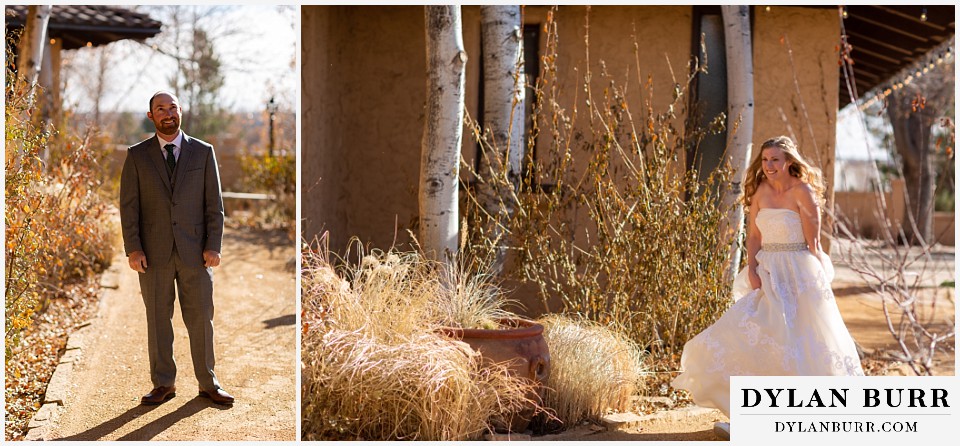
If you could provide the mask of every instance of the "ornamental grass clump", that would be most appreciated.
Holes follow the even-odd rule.
[[[451,289],[446,281],[450,274],[417,253],[376,252],[363,256],[359,265],[342,264],[340,268],[333,268],[326,248],[315,251],[304,250],[303,257],[302,434],[305,440],[396,440],[476,440],[505,414],[510,414],[533,402],[528,397],[531,384],[509,374],[505,365],[487,363],[466,344],[439,334],[443,304]],[[467,281],[452,289],[463,292],[477,285]]]
[[[551,361],[550,375],[544,385],[543,404],[554,419],[541,418],[542,430],[549,431],[571,427],[585,420],[596,421],[609,412],[623,412],[629,409],[630,397],[637,392],[645,368],[643,362],[644,353],[641,347],[619,331],[580,317],[569,317],[553,313],[537,321],[544,326],[544,337],[550,349]]]
[[[461,260],[454,266],[442,266],[443,283],[449,284],[438,291],[442,297],[437,303],[437,319],[444,326],[461,328],[494,329],[500,325],[500,321],[518,317],[503,307],[513,301],[506,298],[502,289],[494,282],[495,277],[482,262]]]

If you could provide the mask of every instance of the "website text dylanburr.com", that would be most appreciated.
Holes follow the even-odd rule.
[[[774,421],[774,432],[781,433],[914,433],[919,431],[918,421],[885,421],[881,422],[865,421]]]

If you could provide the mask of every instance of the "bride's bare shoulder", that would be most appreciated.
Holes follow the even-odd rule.
[[[811,185],[798,179],[796,183],[790,187],[790,192],[798,198],[805,198],[809,197],[811,198],[815,197],[815,191]]]

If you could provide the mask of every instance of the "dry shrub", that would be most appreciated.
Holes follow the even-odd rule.
[[[829,213],[841,238],[833,239],[832,254],[833,260],[844,263],[871,289],[873,297],[878,298],[883,312],[886,327],[900,351],[889,356],[905,363],[917,376],[931,376],[937,373],[937,364],[944,360],[953,361],[950,356],[955,350],[956,327],[955,308],[955,281],[939,282],[945,277],[953,276],[955,252],[953,247],[922,243],[922,236],[908,236],[915,228],[896,228],[885,218],[879,219],[879,240],[867,240],[857,235],[860,231],[846,218],[835,213]],[[892,365],[868,368],[869,362],[864,362],[865,372],[881,374]],[[898,240],[921,239],[920,246],[900,246]],[[886,203],[878,196],[879,215],[886,215]]]
[[[427,440],[474,440],[502,417],[534,402],[527,397],[531,384],[509,374],[505,365],[488,365],[467,344],[436,333],[444,315],[450,314],[448,299],[457,296],[469,301],[469,292],[479,290],[481,301],[490,299],[489,289],[482,280],[460,273],[445,272],[439,265],[426,260],[418,253],[376,252],[363,256],[360,265],[342,264],[338,271],[331,265],[327,249],[322,247],[316,251],[303,251],[302,435],[304,439]],[[450,276],[460,279],[453,288],[445,284]]]
[[[584,420],[596,421],[609,411],[622,412],[629,410],[630,397],[637,391],[644,369],[642,348],[619,331],[585,319],[552,314],[537,321],[544,325],[544,337],[550,349],[551,369],[549,377],[544,384],[544,405],[566,429]],[[556,430],[550,428],[551,420],[545,430]]]
[[[262,206],[257,206],[251,219],[240,223],[256,227],[286,229],[292,236],[295,229],[296,213],[296,157],[285,150],[276,155],[250,155],[244,154],[240,156],[240,165],[243,175],[243,185],[248,192],[271,194],[274,198]]]
[[[6,73],[5,132],[5,340],[7,360],[23,329],[27,327],[50,299],[62,295],[71,284],[86,282],[107,267],[112,257],[116,227],[110,224],[107,212],[108,207],[100,193],[102,181],[100,161],[104,154],[91,146],[89,133],[82,138],[59,132],[41,123],[35,101],[30,100],[31,94],[39,99],[40,91],[30,91],[8,66]]]
[[[512,278],[538,286],[543,312],[577,313],[597,322],[622,327],[627,335],[660,357],[677,359],[685,342],[714,322],[729,304],[729,284],[723,280],[723,270],[729,256],[729,245],[721,233],[721,222],[727,217],[719,196],[729,175],[725,166],[701,181],[695,169],[684,171],[683,157],[695,151],[705,136],[722,128],[724,120],[716,118],[708,130],[689,123],[695,114],[688,104],[688,89],[696,74],[705,68],[691,60],[688,78],[674,81],[670,103],[662,110],[654,109],[654,82],[639,69],[651,61],[641,61],[635,46],[636,70],[619,79],[606,72],[591,73],[588,53],[586,67],[559,66],[556,9],[545,23],[547,43],[536,88],[536,100],[526,160],[528,175],[516,194],[501,194],[500,199],[516,201],[502,204],[499,209],[516,209],[512,215],[487,213],[472,186],[467,184],[466,216],[470,230],[468,247],[479,257],[496,257],[491,252],[508,243],[514,255]],[[474,125],[473,134],[491,163],[504,163],[497,150]],[[574,98],[569,98],[557,73],[582,72]],[[477,182],[504,182],[506,176],[481,174]],[[512,190],[509,184],[488,186],[498,190]]]

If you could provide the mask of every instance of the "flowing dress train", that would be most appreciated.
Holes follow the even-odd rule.
[[[689,390],[696,405],[717,408],[730,416],[730,376],[771,376],[864,375],[854,342],[845,326],[830,287],[834,272],[830,258],[823,254],[818,258],[809,251],[803,236],[799,213],[788,209],[764,208],[758,212],[756,223],[762,235],[763,245],[757,256],[762,288],[751,290],[745,267],[736,277],[733,293],[735,302],[715,323],[686,343],[681,358],[681,373],[671,384],[676,388]]]

